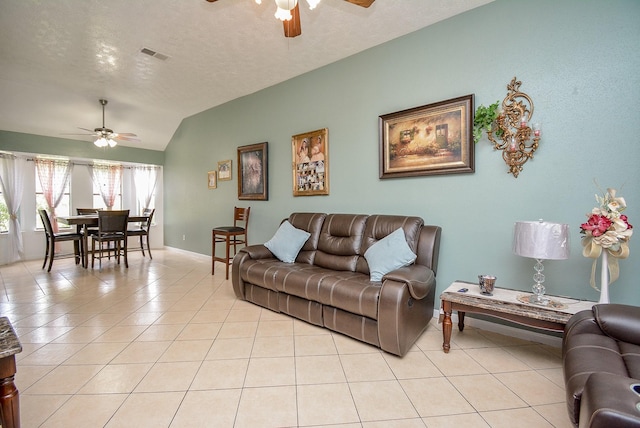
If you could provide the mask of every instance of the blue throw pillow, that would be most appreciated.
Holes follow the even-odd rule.
[[[413,263],[417,256],[411,250],[406,241],[406,237],[402,228],[401,227],[377,242],[367,249],[364,256],[369,266],[370,274],[370,280],[375,282],[380,281],[384,275],[396,269]]]
[[[288,221],[284,221],[271,239],[267,242],[264,245],[280,260],[287,263],[293,263],[302,247],[310,236],[310,233],[292,226]]]

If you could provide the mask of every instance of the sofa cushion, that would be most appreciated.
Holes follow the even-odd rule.
[[[325,218],[320,235],[318,243],[318,250],[315,257],[314,264],[321,267],[338,271],[355,271],[359,257],[366,222],[368,215],[330,214]]]
[[[603,333],[617,340],[637,345],[640,345],[640,315],[640,308],[633,306],[621,304],[601,304],[592,306],[593,316]]]
[[[303,263],[313,264],[317,248],[319,237],[326,214],[322,213],[302,213],[292,213],[287,220],[295,227],[309,232],[311,235],[307,240],[296,258],[296,262]]]
[[[424,222],[421,217],[385,215],[372,215],[368,217],[362,243],[361,254],[364,255],[367,249],[399,228],[404,231],[406,242],[413,253],[418,254],[418,244],[420,239],[420,235]],[[366,274],[370,273],[368,263],[364,257],[360,257],[356,270]]]
[[[393,232],[377,242],[368,248],[364,255],[369,267],[371,281],[381,281],[383,276],[391,271],[410,264],[414,262],[417,255],[413,253],[407,244],[404,232],[402,228],[398,228]]]
[[[299,269],[291,269],[281,282],[276,284],[278,291],[318,302],[322,304],[331,306],[374,319],[377,319],[379,292],[380,294],[380,284],[371,283],[366,275],[360,273],[344,271],[335,271],[315,266],[303,270]]]
[[[273,237],[268,241],[264,245],[280,260],[287,263],[293,263],[304,244],[311,235],[310,233],[292,226],[288,221],[284,221],[280,226]]]

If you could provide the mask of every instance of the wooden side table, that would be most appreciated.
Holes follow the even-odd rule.
[[[443,349],[445,353],[449,353],[452,328],[451,314],[454,310],[458,311],[458,327],[461,332],[464,328],[465,312],[484,314],[531,327],[551,331],[563,331],[566,324],[572,315],[582,310],[589,309],[597,302],[554,296],[547,296],[558,305],[543,306],[522,302],[519,298],[523,296],[528,296],[533,293],[522,291],[495,287],[492,297],[481,294],[478,283],[455,281],[440,296],[443,315]],[[464,288],[469,291],[463,292],[458,291]]]
[[[16,370],[15,354],[22,352],[22,347],[8,318],[6,317],[0,317],[0,419],[2,428],[20,428],[19,393],[14,383],[14,378]]]

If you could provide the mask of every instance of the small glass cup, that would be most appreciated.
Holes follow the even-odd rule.
[[[479,285],[481,293],[485,295],[492,296],[495,285],[496,277],[492,275],[479,275]]]

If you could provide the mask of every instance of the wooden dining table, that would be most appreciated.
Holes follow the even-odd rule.
[[[97,227],[98,225],[98,214],[87,214],[85,215],[80,215],[62,216],[56,217],[59,221],[70,226],[75,225],[79,233],[82,233],[83,237],[83,267],[88,268],[88,228],[92,226]],[[127,218],[129,223],[142,223],[147,221],[149,217],[142,215],[131,215]]]

